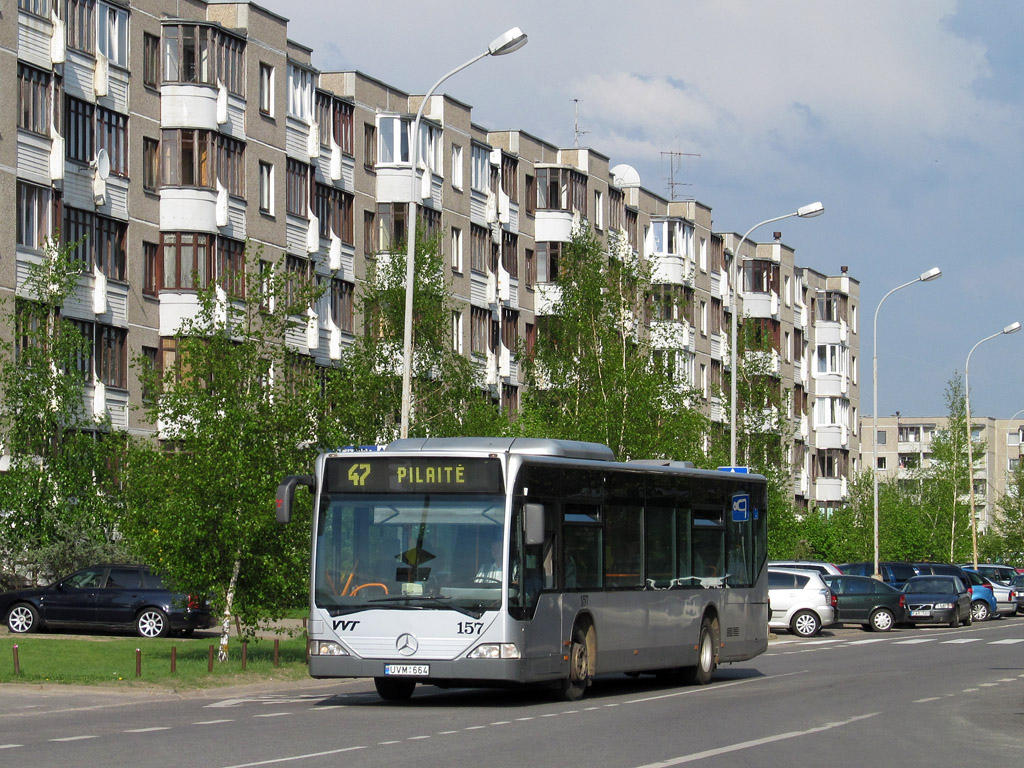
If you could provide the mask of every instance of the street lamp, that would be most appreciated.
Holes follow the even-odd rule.
[[[426,93],[417,111],[411,130],[409,154],[410,158],[410,194],[407,231],[407,254],[403,346],[403,372],[400,434],[402,438],[408,438],[411,406],[412,337],[414,282],[417,180],[416,173],[419,150],[419,128],[424,110],[435,90],[448,78],[487,56],[499,56],[514,52],[524,46],[529,40],[519,27],[513,27],[492,41],[486,50],[442,76]]]
[[[970,514],[972,537],[973,566],[977,570],[978,562],[977,535],[977,525],[975,517],[974,478],[973,442],[972,435],[969,392],[969,362],[974,351],[980,344],[1004,334],[1011,334],[1021,330],[1021,324],[1018,320],[998,332],[982,339],[973,346],[968,354],[965,366],[965,405],[967,428],[969,498],[970,502]]]
[[[737,404],[737,320],[739,292],[737,282],[737,263],[742,257],[740,252],[743,244],[754,230],[769,223],[792,217],[810,218],[822,214],[825,209],[820,201],[800,207],[797,211],[761,221],[749,229],[740,240],[734,251],[731,268],[732,294],[732,304],[730,346],[731,381],[730,386],[730,466],[737,466],[736,408]]]
[[[873,344],[873,423],[874,432],[873,439],[873,516],[874,550],[874,572],[875,578],[880,578],[879,563],[879,521],[877,447],[878,432],[877,427],[878,411],[877,329],[878,315],[883,302],[892,294],[897,291],[919,282],[928,282],[939,278],[943,272],[937,267],[933,267],[915,279],[895,287],[882,297],[877,306],[874,317]]]

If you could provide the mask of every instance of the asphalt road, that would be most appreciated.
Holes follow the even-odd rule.
[[[1024,616],[956,629],[918,628],[873,635],[858,628],[829,630],[809,641],[780,634],[763,657],[720,669],[710,687],[669,687],[648,678],[599,677],[580,703],[561,703],[542,691],[449,690],[421,687],[406,704],[384,704],[367,681],[313,681],[258,689],[250,687],[178,694],[10,685],[0,687],[0,766],[234,766],[413,766],[420,768],[463,766],[601,766],[649,768],[689,764],[724,766],[970,766],[1019,764],[1024,746]]]

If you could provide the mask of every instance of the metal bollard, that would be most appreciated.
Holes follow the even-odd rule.
[[[135,675],[137,678],[141,677],[141,649],[136,647],[136,668]]]
[[[172,646],[171,653],[171,662],[170,671],[172,675],[176,673],[176,646]]]
[[[212,673],[214,665],[215,646],[211,644],[209,647],[208,662],[208,672]]]
[[[13,652],[14,676],[20,676],[20,672],[19,651],[18,646],[16,643],[13,647]]]
[[[273,665],[275,668],[279,667],[279,644],[280,642],[278,638],[274,638]]]

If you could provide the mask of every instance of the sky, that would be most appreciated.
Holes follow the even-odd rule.
[[[972,350],[976,343],[1018,320],[1024,323],[1024,232],[1015,231],[1024,204],[1024,65],[1018,36],[1024,27],[1024,4],[1009,0],[923,0],[835,2],[820,0],[520,0],[498,3],[487,0],[389,0],[384,4],[339,0],[256,0],[258,4],[289,19],[289,38],[313,49],[312,64],[320,70],[358,70],[409,93],[423,93],[442,75],[476,55],[506,29],[518,25],[530,37],[527,46],[508,56],[486,58],[447,80],[439,90],[472,106],[474,122],[492,130],[520,129],[563,147],[573,147],[578,113],[579,143],[638,170],[644,187],[669,198],[671,178],[677,199],[696,199],[712,208],[715,231],[743,233],[755,224],[820,199],[827,212],[814,219],[788,219],[755,231],[751,239],[767,241],[779,230],[799,265],[833,276],[845,265],[860,284],[860,416],[872,415],[872,340],[877,309],[879,415],[938,416],[947,414],[949,381],[963,377],[968,355],[971,415],[1007,419],[1024,408],[1024,333],[998,336]],[[878,304],[888,292],[935,266],[942,268],[942,278],[901,289]]]

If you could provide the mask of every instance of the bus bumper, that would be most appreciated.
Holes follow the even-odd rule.
[[[406,677],[425,684],[431,684],[437,681],[458,681],[503,682],[514,684],[527,682],[523,661],[518,659],[492,659],[412,660],[408,658],[384,659],[362,659],[353,657],[315,656],[309,658],[309,675],[315,678],[354,678],[395,676]],[[399,665],[404,667],[427,666],[427,675],[388,675],[386,671],[387,665]]]

